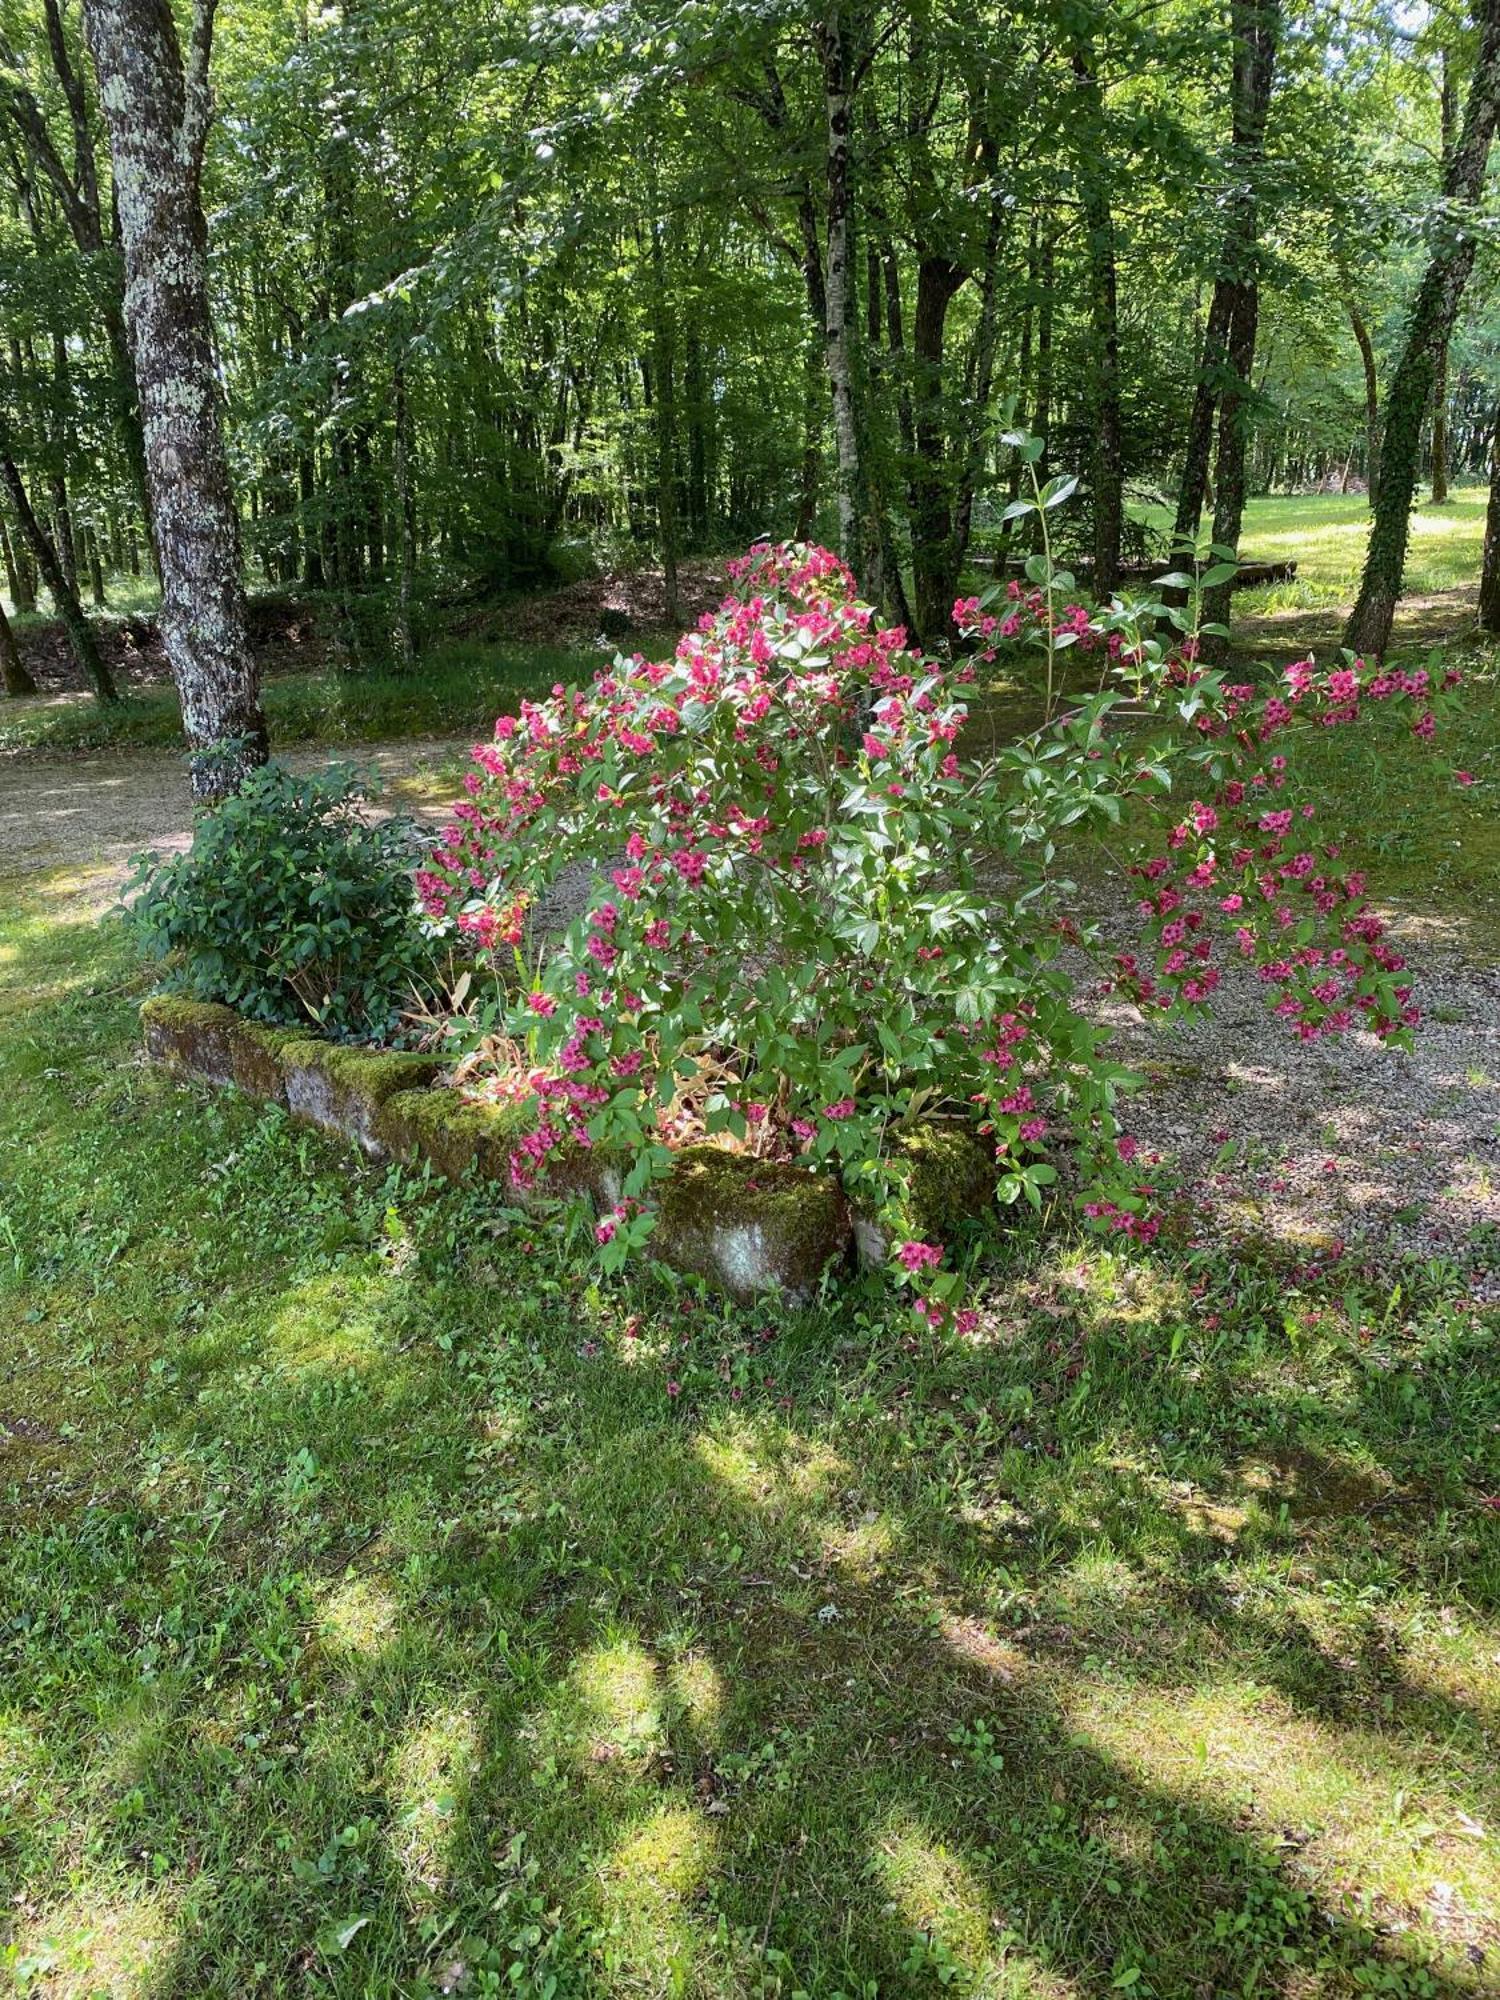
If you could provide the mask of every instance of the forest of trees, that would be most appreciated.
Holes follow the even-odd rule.
[[[164,633],[194,744],[263,748],[244,631],[244,588],[327,593],[355,663],[411,664],[434,604],[535,586],[598,559],[675,563],[768,532],[836,541],[873,597],[935,644],[969,560],[1002,552],[1022,462],[1007,438],[1019,427],[1046,440],[1045,471],[1079,474],[1075,556],[1101,592],[1167,549],[1141,525],[1145,502],[1164,503],[1182,533],[1237,547],[1246,495],[1271,490],[1369,491],[1377,520],[1350,640],[1378,653],[1390,634],[1413,494],[1488,473],[1500,386],[1487,258],[1489,149],[1500,98],[1500,0],[1422,8],[1370,0],[1028,0],[1018,6],[835,0],[716,0],[537,9],[501,0],[240,0],[178,14],[158,0],[0,0],[0,548],[13,607],[51,600],[96,691],[110,693],[85,607],[107,603],[112,575],[160,573]]]

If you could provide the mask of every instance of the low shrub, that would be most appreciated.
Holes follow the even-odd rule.
[[[993,1146],[999,1200],[1039,1206],[1065,1169],[1093,1222],[1148,1237],[1157,1225],[1118,1101],[1130,1078],[1090,1012],[1100,979],[1151,1012],[1188,1011],[1207,1002],[1230,955],[1254,963],[1276,1014],[1306,1038],[1358,1025],[1399,1040],[1416,1020],[1400,962],[1334,850],[1316,847],[1284,755],[1304,728],[1353,720],[1371,701],[1410,707],[1424,737],[1441,694],[1426,675],[1382,675],[1356,662],[1326,674],[1303,661],[1270,696],[1204,669],[1186,616],[1159,603],[1083,607],[1041,556],[1025,582],[954,607],[972,653],[949,670],[920,657],[857,598],[851,574],[825,549],[760,548],[734,567],[737,594],[661,662],[619,657],[593,681],[502,717],[418,886],[431,920],[520,974],[482,1021],[493,1056],[490,1093],[524,1098],[538,1121],[511,1161],[523,1187],[563,1144],[620,1145],[636,1157],[621,1206],[597,1228],[610,1263],[650,1237],[652,1188],[686,1095],[701,1129],[762,1153],[827,1166],[890,1236],[892,1268],[934,1322],[947,1318],[959,1283],[940,1246],[904,1227],[906,1167],[896,1135],[936,1111],[967,1114]],[[979,759],[961,753],[966,684],[1005,649],[1035,656],[1041,726]],[[1137,947],[1120,951],[1077,919],[1061,848],[1090,830],[1126,856],[1139,884]],[[580,866],[593,891],[561,934],[538,935],[529,917]],[[1065,659],[1089,654],[1086,692],[1063,695]]]
[[[274,762],[253,773],[240,791],[197,822],[191,848],[181,856],[139,858],[126,911],[127,923],[144,953],[165,963],[164,986],[200,999],[222,1001],[257,1022],[316,1025],[322,1033],[342,1041],[385,1041],[398,1033],[402,1011],[427,990],[433,970],[433,947],[420,922],[411,879],[422,845],[413,823],[398,816],[372,822],[361,812],[374,790],[349,766],[301,776]]]

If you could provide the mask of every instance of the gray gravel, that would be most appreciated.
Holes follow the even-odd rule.
[[[1476,1297],[1500,1303],[1500,966],[1457,948],[1448,925],[1386,910],[1398,946],[1406,952],[1423,1018],[1411,1053],[1384,1046],[1365,1032],[1301,1044],[1269,1013],[1264,988],[1239,967],[1227,972],[1207,1019],[1164,1026],[1144,1024],[1137,1010],[1117,1000],[1101,1002],[1096,1013],[1116,1029],[1121,1056],[1149,1073],[1149,1084],[1128,1107],[1128,1126],[1208,1209],[1208,1228],[1224,1235],[1261,1234],[1325,1258],[1339,1244],[1380,1265],[1408,1256],[1451,1259],[1469,1272]]]

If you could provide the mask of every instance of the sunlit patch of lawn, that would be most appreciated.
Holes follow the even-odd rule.
[[[919,1340],[880,1295],[850,1289],[802,1315],[733,1309],[647,1275],[600,1286],[551,1231],[338,1150],[249,1102],[175,1086],[136,1060],[133,975],[110,928],[78,920],[68,893],[0,885],[0,1544],[0,1963],[23,1994],[432,1996],[449,1993],[922,1996],[946,1992],[1089,2000],[1116,1993],[1484,1995],[1500,1966],[1495,1658],[1500,1655],[1500,1334],[1429,1269],[1392,1284],[1350,1272],[1315,1321],[1276,1271],[1110,1255],[1068,1229],[1012,1229],[978,1280],[982,1325],[972,1342]]]

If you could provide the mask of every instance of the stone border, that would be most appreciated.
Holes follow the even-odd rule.
[[[252,1024],[228,1006],[157,994],[140,1008],[146,1054],[170,1073],[238,1090],[357,1146],[366,1157],[429,1165],[447,1179],[496,1182],[513,1202],[509,1156],[527,1124],[520,1108],[472,1102],[438,1083],[447,1065],[436,1057],[344,1047],[289,1029]],[[650,1252],[673,1269],[698,1276],[743,1304],[771,1294],[793,1304],[807,1301],[829,1269],[884,1263],[889,1244],[872,1220],[852,1214],[842,1189],[829,1174],[791,1163],[763,1162],[707,1143],[683,1147],[656,1193],[658,1217]],[[973,1131],[958,1122],[932,1122],[896,1139],[911,1166],[910,1234],[943,1241],[965,1219],[994,1212],[994,1171],[987,1149]],[[605,1208],[617,1203],[625,1175],[622,1161],[577,1149],[552,1168],[538,1194],[544,1202],[583,1193]]]

